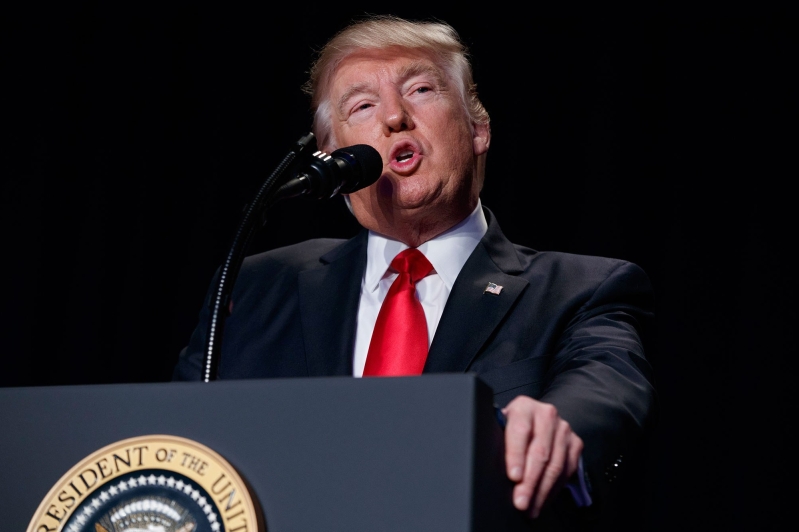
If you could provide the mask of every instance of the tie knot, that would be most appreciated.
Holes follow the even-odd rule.
[[[415,248],[410,248],[401,252],[395,257],[391,263],[391,267],[402,274],[403,273],[409,274],[413,283],[427,276],[433,270],[433,266],[421,252]]]

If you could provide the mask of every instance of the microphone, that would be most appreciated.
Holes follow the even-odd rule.
[[[209,303],[209,314],[205,347],[203,381],[208,382],[216,379],[221,355],[222,336],[225,320],[230,311],[230,297],[250,239],[258,229],[257,224],[260,217],[261,225],[265,224],[266,209],[280,199],[303,194],[311,194],[318,198],[331,197],[338,193],[351,193],[377,182],[382,172],[383,164],[380,154],[369,145],[356,145],[334,151],[331,155],[318,151],[309,157],[307,152],[317,147],[314,135],[309,133],[300,139],[264,182],[253,201],[246,206],[225,260],[219,270]],[[288,171],[297,167],[301,168],[296,176],[273,193],[276,184],[281,182]]]
[[[320,151],[313,153],[307,161],[303,162],[296,176],[278,189],[272,201],[305,194],[319,199],[330,198],[338,194],[348,194],[366,187],[377,181],[382,173],[383,165],[382,156],[372,147],[365,144],[359,144],[336,150],[330,154]]]

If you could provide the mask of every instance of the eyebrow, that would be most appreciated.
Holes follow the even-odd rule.
[[[415,60],[401,68],[398,73],[399,77],[403,81],[415,76],[425,74],[431,75],[439,85],[445,85],[444,77],[439,69],[427,62],[419,60]]]
[[[428,74],[432,76],[438,85],[442,86],[446,85],[444,76],[441,71],[429,63],[420,60],[416,60],[398,69],[398,79],[403,82],[410,78],[419,75]],[[336,107],[339,112],[343,112],[344,104],[356,94],[369,92],[369,82],[361,82],[353,85],[346,90],[338,100]]]
[[[365,82],[360,82],[362,83],[357,83],[348,88],[340,98],[338,99],[336,107],[340,114],[342,113],[345,104],[350,98],[356,94],[362,93],[368,91],[369,84]]]

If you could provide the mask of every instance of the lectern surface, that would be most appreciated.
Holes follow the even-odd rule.
[[[0,486],[0,521],[4,530],[25,530],[46,494],[72,466],[102,447],[127,438],[160,434],[178,436],[203,444],[223,456],[251,486],[253,496],[261,506],[268,531],[437,531],[510,530],[523,525],[510,504],[511,485],[504,476],[501,430],[494,416],[489,388],[471,375],[435,375],[418,377],[357,379],[343,377],[179,383],[104,385],[0,389],[0,455],[4,479]]]

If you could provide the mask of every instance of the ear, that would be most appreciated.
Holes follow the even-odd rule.
[[[481,124],[473,123],[474,134],[473,135],[473,145],[474,155],[479,156],[485,154],[488,150],[490,143],[491,132],[490,131],[490,125],[487,123]]]

